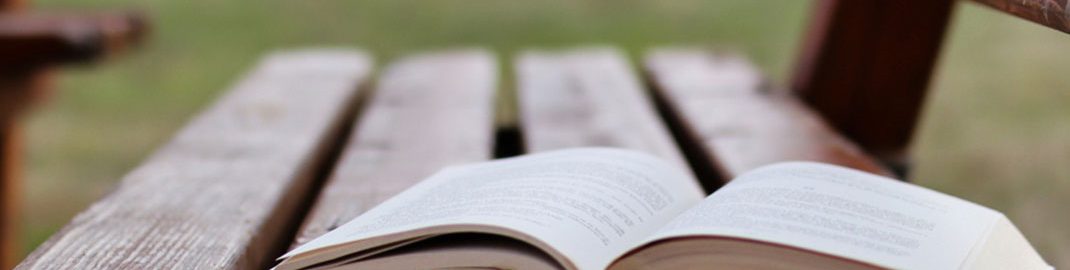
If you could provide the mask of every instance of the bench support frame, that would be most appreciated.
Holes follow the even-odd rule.
[[[901,160],[910,141],[920,113],[928,86],[955,2],[951,0],[821,0],[816,2],[809,31],[797,64],[792,84],[793,90],[825,118],[835,128],[858,143],[869,152],[888,162],[896,163]]]

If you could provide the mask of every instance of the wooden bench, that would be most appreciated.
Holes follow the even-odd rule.
[[[660,48],[642,53],[634,64],[622,51],[607,47],[523,51],[504,61],[485,49],[434,51],[394,59],[376,74],[371,56],[358,50],[319,49],[278,52],[265,58],[216,102],[187,125],[173,139],[125,177],[111,194],[89,207],[22,262],[17,269],[122,268],[262,269],[273,265],[276,256],[351,219],[444,166],[525,153],[580,146],[612,146],[642,150],[691,167],[706,190],[713,191],[729,179],[756,166],[784,160],[812,160],[844,165],[880,174],[894,175],[886,163],[898,160],[909,139],[953,1],[879,1],[831,0],[818,2],[818,15],[790,90],[777,88],[743,56],[691,48]],[[519,114],[516,125],[496,125],[500,95],[514,90]],[[1006,10],[1011,1],[981,1]],[[499,74],[502,62],[512,66],[513,74]],[[516,85],[500,85],[499,77],[512,77]],[[882,16],[907,11],[912,16]],[[908,37],[905,42],[878,42]]]
[[[140,166],[125,177],[115,191],[87,209],[20,264],[19,269],[109,268],[229,268],[252,269],[269,267],[281,252],[338,226],[445,166],[494,158],[496,148],[512,148],[530,152],[581,146],[612,146],[644,150],[691,166],[704,173],[701,183],[711,191],[732,176],[759,165],[782,160],[807,159],[843,164],[884,174],[883,167],[825,125],[822,119],[793,97],[767,89],[760,73],[741,57],[688,49],[659,50],[647,54],[642,66],[647,79],[639,76],[621,51],[598,47],[558,51],[531,51],[520,53],[514,61],[522,147],[506,145],[517,140],[496,141],[495,111],[498,88],[498,60],[492,53],[477,49],[432,52],[405,57],[387,64],[372,87],[372,61],[366,54],[348,50],[310,50],[276,53],[264,59],[256,68]],[[644,81],[651,83],[657,94],[650,96]]]

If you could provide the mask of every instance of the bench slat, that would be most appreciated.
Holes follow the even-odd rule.
[[[528,152],[537,152],[571,147],[594,146],[605,146],[627,148],[645,151],[687,166],[671,136],[622,53],[608,48],[583,48],[560,52],[528,52],[521,54],[516,66],[522,132]]]
[[[473,50],[447,52],[415,56],[403,59],[390,66],[380,80],[374,95],[354,129],[343,155],[295,241],[295,246],[306,242],[352,219],[445,166],[491,159],[493,153],[494,111],[494,97],[497,86],[497,67],[493,56],[487,52]]]
[[[293,220],[309,197],[314,176],[321,170],[329,149],[343,130],[360,85],[370,70],[370,60],[362,54],[345,50],[319,50],[281,53],[269,57],[215,104],[191,122],[169,142],[123,179],[115,191],[86,210],[34,252],[18,269],[265,269],[291,239],[286,233],[297,225]]]
[[[792,96],[780,92],[762,91],[765,79],[747,60],[735,55],[715,55],[702,50],[682,49],[660,49],[647,54],[644,67],[660,101],[688,148],[701,150],[700,155],[691,158],[705,159],[723,179],[730,179],[759,166],[782,161],[805,160],[837,164],[885,175],[891,175],[886,169],[848,140],[836,133],[815,113]]]

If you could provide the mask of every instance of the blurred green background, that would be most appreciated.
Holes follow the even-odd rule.
[[[210,0],[36,0],[37,7],[53,9],[139,7],[151,12],[155,26],[151,42],[137,52],[97,67],[68,69],[61,77],[59,96],[29,119],[24,253],[32,250],[77,213],[112,189],[117,181],[245,71],[260,56],[271,50],[306,46],[359,46],[375,54],[380,64],[405,53],[436,48],[476,45],[491,48],[505,58],[522,48],[599,44],[617,45],[636,55],[653,46],[677,44],[711,46],[747,53],[779,83],[787,79],[809,11],[809,1],[789,0],[676,1],[568,0],[539,1],[257,0],[225,1]],[[1065,207],[1070,204],[1070,76],[1066,75],[1070,62],[1070,36],[968,3],[961,3],[957,11],[915,144],[915,182],[1004,211],[1042,252],[1047,260],[1061,268],[1070,268],[1070,217]]]

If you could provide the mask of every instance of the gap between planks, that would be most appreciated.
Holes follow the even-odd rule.
[[[403,58],[393,63],[384,71],[364,114],[355,126],[345,150],[291,247],[305,243],[345,223],[446,166],[482,161],[492,158],[494,153],[494,118],[498,73],[494,56],[483,50],[471,49],[420,54]]]

